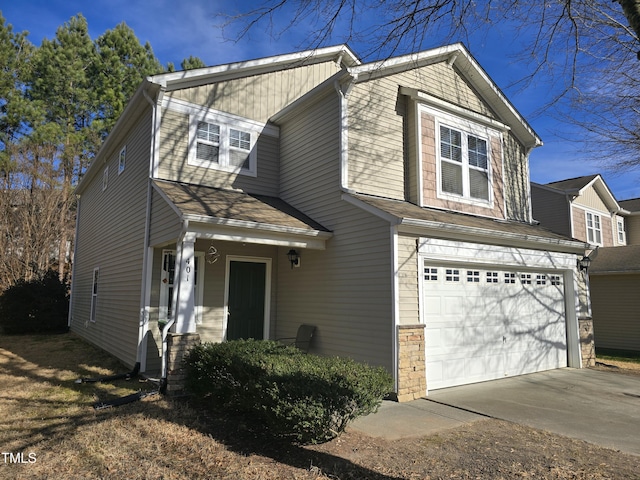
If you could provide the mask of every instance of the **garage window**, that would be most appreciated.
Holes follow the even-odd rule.
[[[478,283],[480,282],[480,272],[478,271],[469,271],[468,269],[467,274],[467,282]]]
[[[516,274],[511,272],[505,272],[504,275],[504,283],[509,284],[515,284]]]
[[[450,282],[459,282],[460,280],[460,273],[458,269],[446,269],[445,281]]]
[[[554,286],[561,285],[561,277],[558,275],[550,275],[549,278],[551,285]]]
[[[437,281],[438,279],[438,272],[437,268],[429,267],[425,267],[424,270],[424,280],[427,281]]]
[[[486,282],[489,283],[499,283],[499,281],[498,276],[499,278],[498,272],[492,272],[488,271],[490,272],[486,272]]]
[[[537,276],[536,274],[536,285],[546,285],[547,281],[546,275],[542,274],[538,274]]]

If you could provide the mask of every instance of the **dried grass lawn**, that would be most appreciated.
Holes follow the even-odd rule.
[[[421,438],[386,441],[350,432],[327,444],[307,447],[294,447],[261,440],[248,425],[237,419],[205,415],[186,403],[155,396],[121,407],[95,411],[91,405],[97,402],[143,390],[153,390],[153,385],[135,380],[98,384],[74,384],[75,379],[126,371],[114,359],[88,345],[72,334],[52,336],[0,336],[0,478],[5,479],[299,479],[381,480],[459,478],[570,478],[575,479],[640,478],[640,458],[563,437],[501,421],[489,420]]]

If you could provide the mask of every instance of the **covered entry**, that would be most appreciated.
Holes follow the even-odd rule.
[[[573,255],[431,239],[423,239],[420,258],[420,278],[422,320],[425,326],[425,354],[427,389],[431,390],[575,365],[579,366],[579,352],[569,347],[577,337],[577,325],[573,306],[567,303],[567,298],[573,298],[573,271],[576,259]]]

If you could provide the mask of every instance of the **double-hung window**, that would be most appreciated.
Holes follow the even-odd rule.
[[[617,216],[616,225],[617,223],[618,244],[621,245],[626,245],[626,236],[624,220],[622,218],[618,217]]]
[[[597,214],[590,212],[586,212],[587,241],[594,244],[602,245],[602,229],[601,216]]]
[[[188,163],[191,165],[228,171],[255,176],[257,171],[255,145],[257,133],[241,126],[234,126],[212,119],[192,121],[190,140],[190,151]]]
[[[460,128],[443,124],[439,124],[439,144],[440,190],[444,195],[452,195],[475,201],[490,202],[491,189],[490,184],[489,156],[488,139]]]

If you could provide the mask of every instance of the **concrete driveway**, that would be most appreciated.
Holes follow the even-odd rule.
[[[640,455],[640,377],[585,369],[566,369],[561,369],[434,391],[429,394],[428,400],[467,411],[517,423],[579,439],[602,446],[633,454]]]

